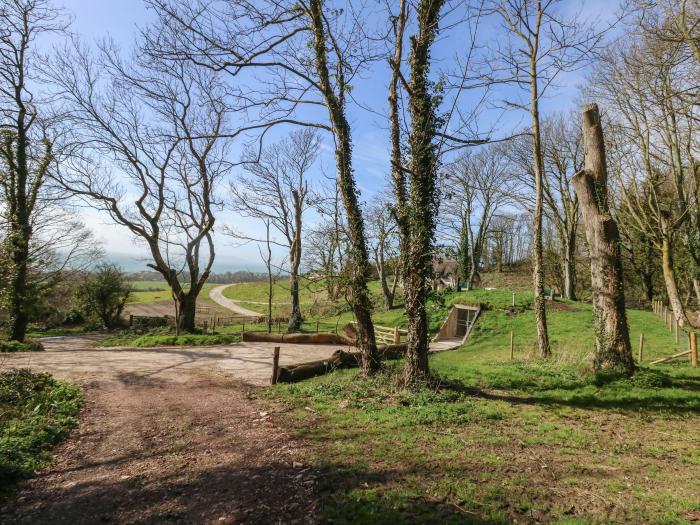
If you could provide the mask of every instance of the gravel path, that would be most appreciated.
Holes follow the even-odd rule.
[[[238,314],[244,316],[259,317],[261,314],[257,312],[247,309],[239,305],[237,301],[227,298],[223,295],[223,291],[227,288],[234,285],[231,284],[227,285],[218,286],[209,291],[209,298],[216,303]]]
[[[233,378],[245,376],[247,383],[262,384],[269,380],[272,345],[265,343],[209,348],[121,349],[93,348],[91,339],[71,337],[46,340],[46,352],[3,356],[0,367],[30,366],[82,384],[86,401],[78,428],[56,451],[54,463],[29,482],[0,511],[0,523],[11,524],[182,523],[187,524],[279,523],[302,524],[315,522],[315,471],[307,465],[304,444],[296,441],[277,419],[283,408],[257,399],[258,389]],[[297,362],[330,354],[336,347],[283,346],[281,362]]]

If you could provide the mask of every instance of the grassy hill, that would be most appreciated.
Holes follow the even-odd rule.
[[[650,367],[649,359],[678,352],[672,335],[650,311],[628,310],[633,345],[644,330],[646,360],[632,380],[613,374],[593,374],[590,365],[593,342],[592,312],[589,304],[568,302],[547,303],[553,356],[545,361],[537,356],[531,293],[516,293],[517,313],[510,313],[511,291],[476,291],[442,295],[429,305],[429,311],[444,312],[452,302],[480,303],[487,307],[464,348],[430,356],[430,367],[440,382],[412,393],[401,388],[402,361],[389,362],[380,376],[364,380],[356,370],[341,371],[301,383],[275,387],[269,395],[286,400],[294,409],[288,417],[301,437],[314,444],[314,462],[323,465],[320,511],[323,522],[342,524],[388,524],[437,523],[461,524],[552,523],[574,525],[605,523],[690,524],[700,516],[700,436],[695,432],[700,421],[700,370],[690,368],[687,361]],[[403,324],[399,314],[376,313],[375,321],[392,319]],[[515,359],[510,361],[510,331],[515,334]]]

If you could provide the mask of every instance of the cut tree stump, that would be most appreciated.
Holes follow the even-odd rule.
[[[584,154],[584,168],[573,176],[572,183],[579,200],[590,253],[593,298],[594,323],[596,334],[596,350],[594,364],[598,370],[623,366],[630,374],[635,370],[626,316],[623,277],[618,226],[610,212],[608,201],[608,179],[604,139],[598,106],[594,103],[582,107]]]

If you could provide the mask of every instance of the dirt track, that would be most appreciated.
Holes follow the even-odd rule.
[[[257,399],[256,388],[232,378],[245,376],[251,383],[262,384],[269,380],[271,345],[266,343],[231,345],[225,347],[145,350],[92,348],[86,339],[68,338],[47,342],[47,352],[9,356],[2,360],[2,367],[27,366],[83,383],[86,402],[78,429],[57,450],[55,463],[26,485],[0,514],[0,523],[43,524],[116,523],[314,523],[314,471],[306,466],[304,445],[293,440],[276,422],[276,412],[282,409]],[[316,358],[331,353],[336,347],[289,348],[283,346],[282,363]]]
[[[239,305],[237,301],[227,298],[223,295],[223,291],[227,288],[235,285],[224,285],[213,288],[209,293],[209,297],[217,304],[240,315],[256,317],[260,316],[260,313],[245,308]]]

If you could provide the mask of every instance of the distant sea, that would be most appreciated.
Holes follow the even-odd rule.
[[[248,271],[258,273],[266,271],[265,266],[261,263],[257,261],[253,262],[248,262],[242,259],[230,256],[220,256],[215,259],[212,271],[215,273],[220,273],[242,271]],[[104,261],[118,265],[123,271],[130,272],[153,271],[146,265],[151,261],[142,256],[132,254],[118,253],[105,253]]]

